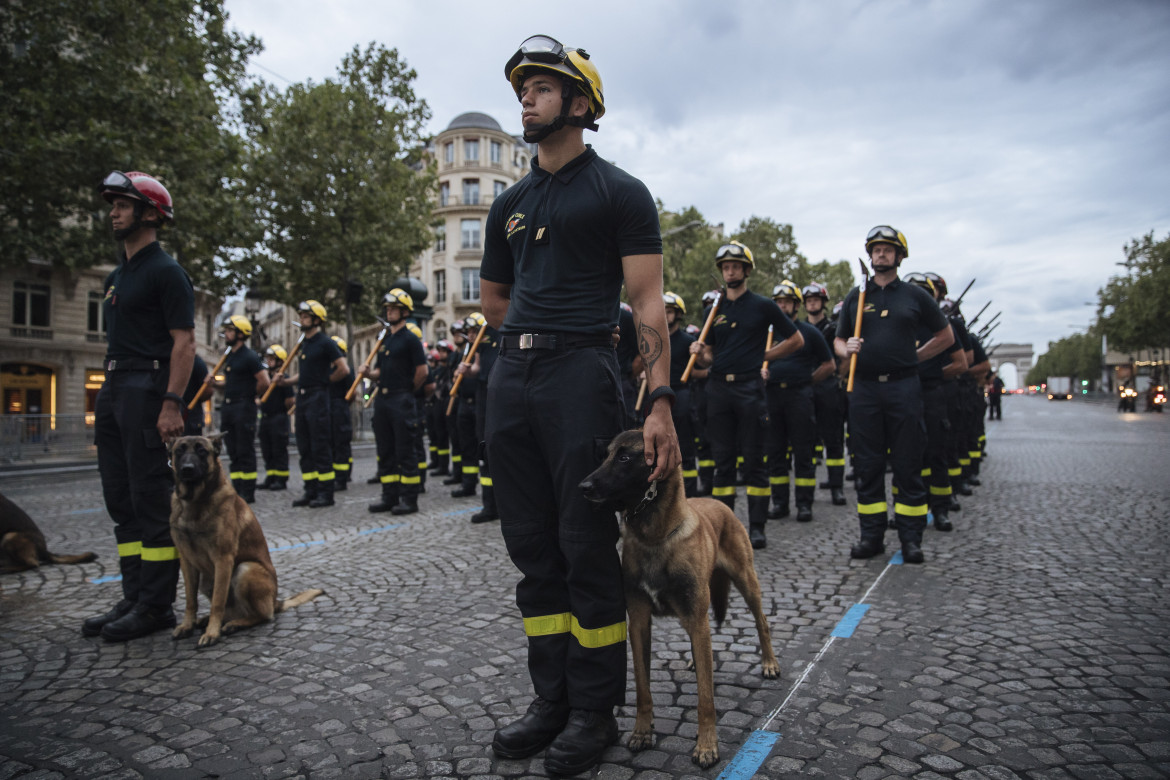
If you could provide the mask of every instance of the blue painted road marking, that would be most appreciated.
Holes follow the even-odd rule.
[[[901,550],[898,550],[891,558],[889,562],[890,565],[901,565],[904,563]]]
[[[830,636],[840,638],[847,638],[851,637],[854,631],[869,608],[868,604],[856,604],[849,609],[834,629]]]
[[[405,526],[405,524],[395,524],[378,528],[365,530],[358,532],[358,535],[367,535],[379,532],[400,528]]]
[[[781,735],[777,732],[755,730],[720,774],[716,780],[749,780],[756,775],[757,771],[766,759]]]

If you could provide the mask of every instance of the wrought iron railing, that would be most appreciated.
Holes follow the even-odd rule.
[[[32,462],[52,458],[87,458],[96,456],[96,448],[93,442],[93,414],[53,415],[22,415],[6,414],[0,416],[0,464],[7,463]]]

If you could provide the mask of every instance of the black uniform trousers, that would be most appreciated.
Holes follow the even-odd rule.
[[[953,494],[963,474],[960,458],[966,459],[966,450],[962,432],[963,428],[961,391],[959,382],[953,379],[944,382],[942,386],[946,407],[947,418],[949,422],[949,426],[946,437],[946,455],[947,473]]]
[[[335,481],[343,485],[349,482],[352,462],[352,423],[350,402],[342,398],[330,397],[332,466],[335,476]]]
[[[265,466],[267,480],[277,481],[283,484],[289,479],[289,466],[288,445],[290,429],[290,417],[285,411],[262,414],[259,427],[259,436],[261,451]]]
[[[426,421],[427,409],[425,398],[420,394],[415,393],[415,415],[414,438],[417,468],[419,479],[419,493],[425,492],[428,463],[427,456],[427,441],[426,437],[427,431]]]
[[[742,454],[747,496],[750,526],[761,527],[766,523],[770,490],[765,458],[765,441],[768,424],[767,406],[763,380],[759,376],[736,382],[730,382],[711,374],[707,384],[707,430],[715,465],[712,495],[734,510],[737,457]]]
[[[479,471],[479,482],[481,487],[484,512],[493,516],[498,514],[498,507],[495,499],[494,484],[491,475],[488,456],[485,443],[486,433],[487,401],[487,388],[486,383],[480,382],[477,388],[475,408],[476,416],[476,449]]]
[[[710,442],[707,435],[707,390],[708,379],[692,380],[692,416],[695,434],[697,461],[700,493],[709,493],[712,486],[715,463],[711,450]]]
[[[446,397],[436,395],[427,405],[427,434],[429,441],[430,462],[428,468],[439,469],[439,473],[447,472],[450,459],[450,443],[447,427],[446,406],[448,402]]]
[[[332,496],[334,479],[332,450],[331,417],[329,393],[326,387],[297,389],[295,413],[296,427],[296,441],[305,492],[310,496]]]
[[[460,484],[462,480],[462,453],[458,420],[460,400],[458,395],[452,408],[450,414],[446,414],[447,403],[443,408],[449,440],[450,460],[450,470],[451,476],[449,480],[445,480],[444,483]]]
[[[254,488],[257,478],[257,462],[255,448],[255,442],[257,426],[257,410],[255,402],[251,397],[239,399],[225,399],[221,409],[221,428],[224,434],[224,445],[229,457],[231,482],[237,492],[250,486]]]
[[[619,531],[614,513],[585,500],[578,484],[602,462],[605,444],[621,430],[625,419],[615,354],[611,347],[587,347],[562,351],[504,349],[492,370],[487,393],[486,447],[492,468],[503,536],[510,556],[522,576],[515,593],[528,641],[530,673],[537,696],[578,709],[608,710],[625,702],[627,659],[624,589],[617,545]]]
[[[844,391],[835,375],[813,385],[813,403],[818,437],[823,447],[824,461],[827,469],[828,483],[831,488],[842,488],[844,484],[844,420],[845,414]]]
[[[766,387],[768,422],[766,442],[767,465],[772,501],[778,507],[788,507],[790,492],[790,469],[795,478],[795,502],[798,507],[811,506],[815,498],[816,480],[816,467],[813,454],[816,431],[814,415],[813,388],[808,384],[796,386],[786,383],[769,383]]]
[[[697,483],[698,473],[696,461],[697,453],[697,445],[695,435],[695,421],[691,389],[685,385],[679,385],[672,388],[675,393],[675,401],[672,407],[672,416],[681,452],[681,462],[685,496],[692,497],[697,496]]]
[[[461,487],[465,492],[474,493],[479,479],[479,471],[478,444],[480,440],[476,433],[476,410],[475,395],[460,395],[457,399],[454,411],[455,424],[458,431],[457,440],[461,479]]]
[[[948,414],[946,385],[950,383],[940,381],[922,384],[923,411],[927,440],[922,474],[928,486],[930,507],[936,512],[948,512],[952,492],[949,473],[948,442],[950,438],[951,427]]]
[[[103,495],[108,513],[114,521],[124,599],[156,607],[170,606],[174,601],[180,562],[170,534],[170,516],[173,479],[165,446],[156,428],[170,371],[165,365],[157,370],[128,370],[108,371],[95,405],[95,437]]]
[[[920,379],[916,376],[886,382],[856,379],[849,403],[850,444],[854,459],[861,538],[881,540],[888,525],[885,480],[887,450],[893,470],[893,480],[899,491],[895,508],[895,523],[900,541],[920,544],[928,510],[926,492],[922,476],[922,455],[926,439]]]
[[[417,407],[413,393],[405,389],[391,390],[379,387],[375,399],[372,426],[375,437],[379,480],[386,503],[394,503],[402,496],[417,496],[420,484],[416,446],[416,433],[420,423],[417,417]]]

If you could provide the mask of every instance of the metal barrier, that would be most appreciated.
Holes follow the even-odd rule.
[[[53,458],[96,458],[92,415],[17,415],[5,414],[0,416],[0,463],[32,462]]]

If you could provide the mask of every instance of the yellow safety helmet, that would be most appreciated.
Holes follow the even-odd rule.
[[[323,322],[327,319],[327,312],[325,307],[320,302],[310,299],[299,303],[297,309],[299,313],[308,313],[316,317]]]
[[[276,358],[283,363],[287,358],[287,352],[280,344],[273,344],[267,348],[265,354],[266,356],[270,355]]]
[[[251,336],[253,329],[252,323],[244,316],[240,315],[231,315],[224,324],[224,327],[230,327],[236,330],[246,337]]]
[[[466,318],[465,325],[468,329],[468,330],[481,328],[486,324],[486,320],[481,312],[474,312]]]
[[[590,110],[582,119],[567,116],[570,100],[563,99],[561,113],[557,120],[531,133],[525,131],[526,139],[533,144],[565,124],[597,130],[596,120],[602,117],[605,111],[602,81],[599,72],[584,49],[564,47],[558,40],[546,35],[536,35],[525,40],[505,65],[505,75],[519,99],[524,80],[535,71],[547,71],[567,80],[589,99]],[[563,98],[567,98],[569,93],[564,93]]]
[[[680,295],[668,291],[663,294],[664,307],[677,309],[681,314],[685,315],[686,311],[685,304]]]
[[[382,301],[384,307],[393,306],[397,306],[403,308],[409,313],[413,313],[413,299],[408,293],[400,288],[394,288],[384,295]]]
[[[405,326],[407,330],[417,337],[421,341],[423,338],[423,334],[421,329],[416,324],[411,322],[407,322]]]
[[[933,281],[926,274],[918,272],[911,272],[904,277],[903,281],[921,287],[930,294],[932,298],[936,298],[936,288]]]
[[[750,268],[754,268],[754,261],[750,249],[740,242],[733,240],[719,247],[716,254],[715,263],[718,268],[723,262],[730,261],[735,261],[743,263]]]
[[[794,282],[786,279],[775,286],[772,295],[774,301],[782,298],[793,299],[799,303],[803,303],[803,297],[801,292]]]
[[[904,234],[894,228],[887,225],[880,225],[871,229],[867,235],[865,247],[868,255],[873,244],[878,243],[887,243],[892,245],[901,250],[903,260],[908,257],[908,243]]]
[[[332,336],[331,339],[336,343],[343,353],[343,354],[347,354],[348,350],[347,343],[342,337],[338,336]]]

